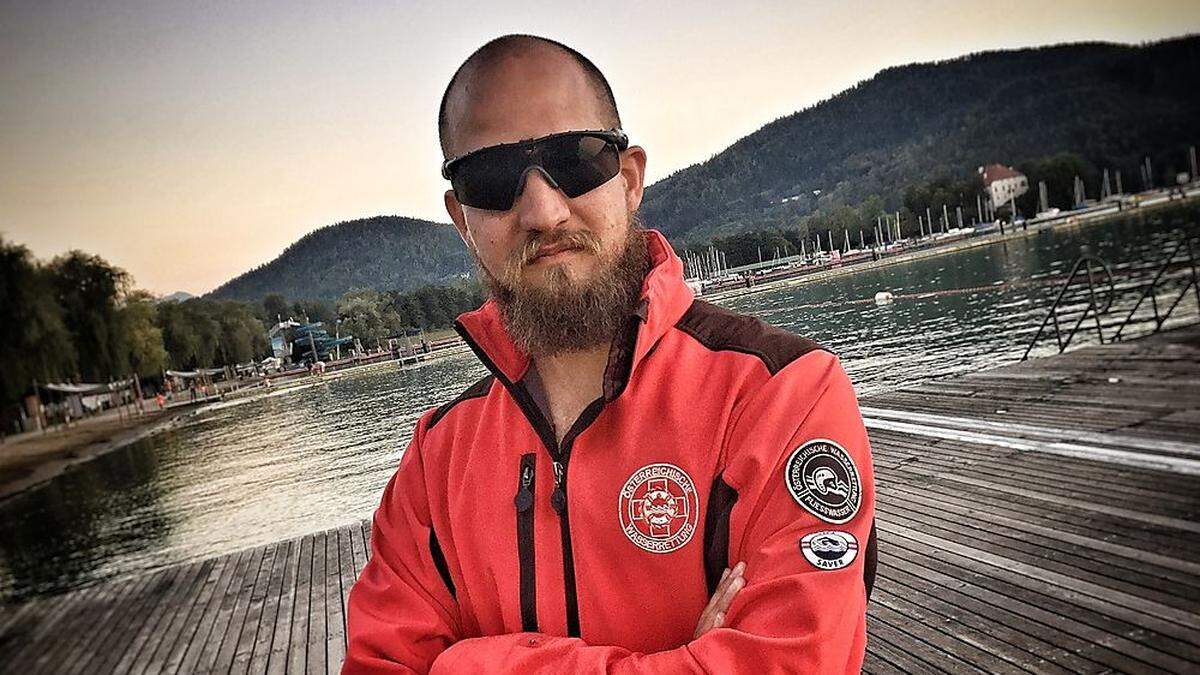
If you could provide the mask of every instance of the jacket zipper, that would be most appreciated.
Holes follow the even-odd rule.
[[[522,625],[522,630],[526,632],[537,632],[535,554],[534,521],[534,487],[536,460],[536,453],[528,453],[521,456],[517,492],[514,498],[517,520],[519,572],[519,588]]]
[[[550,457],[555,473],[555,488],[551,496],[551,505],[559,515],[564,575],[564,586],[567,632],[568,637],[581,637],[580,622],[567,497],[567,480],[570,451],[575,438],[592,423],[603,409],[605,401],[603,396],[592,402],[581,414],[559,444],[551,426],[523,384],[511,382],[479,346],[461,323],[456,321],[456,330],[480,360],[508,390],[543,443]],[[525,620],[524,600],[522,600],[523,624]]]
[[[563,461],[553,461],[555,476],[555,488],[551,496],[551,505],[559,516],[564,572],[564,587],[568,636],[580,637],[579,616],[571,536],[567,506],[566,478],[567,456],[560,453]]]

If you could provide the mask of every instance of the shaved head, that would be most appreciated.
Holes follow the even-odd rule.
[[[566,69],[572,71],[560,84],[563,96],[582,95],[592,100],[597,128],[620,128],[621,124],[612,90],[604,76],[590,60],[575,50],[555,41],[531,35],[506,35],[488,42],[469,56],[453,75],[442,98],[438,122],[439,138],[444,157],[449,158],[477,148],[460,148],[461,126],[474,122],[473,109],[481,100],[500,98],[520,100],[528,93],[520,90],[520,84],[526,81],[540,82],[537,75]]]

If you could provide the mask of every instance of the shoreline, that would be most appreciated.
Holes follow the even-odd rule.
[[[206,404],[200,402],[171,410],[146,412],[141,419],[132,422],[117,419],[85,420],[70,429],[49,432],[17,442],[0,445],[0,472],[4,477],[0,482],[0,504],[46,483],[61,475],[72,466],[84,463],[115,450],[156,434],[179,426],[184,421],[200,413]],[[24,454],[19,454],[22,445],[35,446],[32,450],[26,446]],[[48,446],[38,450],[37,445]]]
[[[1027,228],[1001,234],[997,232],[984,235],[979,235],[937,246],[901,253],[874,261],[864,262],[764,282],[748,288],[738,287],[696,296],[706,301],[717,303],[759,293],[773,291],[910,262],[1026,238],[1048,231],[1083,227],[1156,212],[1161,210],[1189,205],[1200,199],[1200,191],[1192,190],[1185,193],[1182,198],[1166,198],[1161,201],[1123,210],[1070,217],[1060,221],[1035,224]]]
[[[35,432],[18,440],[0,444],[0,506],[10,499],[44,485],[74,467],[162,432],[174,429],[190,419],[209,411],[246,403],[264,397],[318,386],[350,375],[389,368],[405,369],[443,360],[468,351],[464,349],[448,349],[421,359],[415,364],[393,359],[363,364],[331,372],[319,378],[305,376],[287,380],[269,387],[244,387],[224,392],[220,399],[209,399],[173,406],[162,411],[152,410],[132,422],[110,415],[99,418],[85,418],[72,427],[43,433]]]

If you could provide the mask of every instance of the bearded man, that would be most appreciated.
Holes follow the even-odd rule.
[[[481,308],[458,317],[457,329],[491,373],[454,400],[424,414],[373,518],[370,559],[348,597],[348,653],[342,672],[854,672],[861,668],[866,641],[865,608],[874,573],[874,487],[869,445],[852,387],[835,357],[810,341],[693,298],[682,277],[682,264],[662,235],[638,224],[647,153],[626,139],[608,81],[588,59],[562,44],[533,36],[505,36],[482,46],[463,63],[446,88],[439,121],[448,213],[475,260],[491,297]]]

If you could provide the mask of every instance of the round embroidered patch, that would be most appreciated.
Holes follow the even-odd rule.
[[[827,530],[808,534],[801,539],[800,548],[805,558],[814,566],[823,570],[835,570],[844,568],[851,564],[858,554],[858,542],[852,533],[840,531]]]
[[[669,553],[686,545],[696,531],[699,515],[697,491],[690,476],[680,468],[666,463],[657,463],[642,467],[633,473],[619,493],[619,516],[623,533],[637,546],[652,553]]]
[[[847,451],[835,442],[827,439],[814,439],[803,444],[792,453],[785,467],[784,476],[786,486],[799,505],[823,521],[835,524],[842,524],[852,519],[859,509],[861,501],[861,483],[857,469]]]

